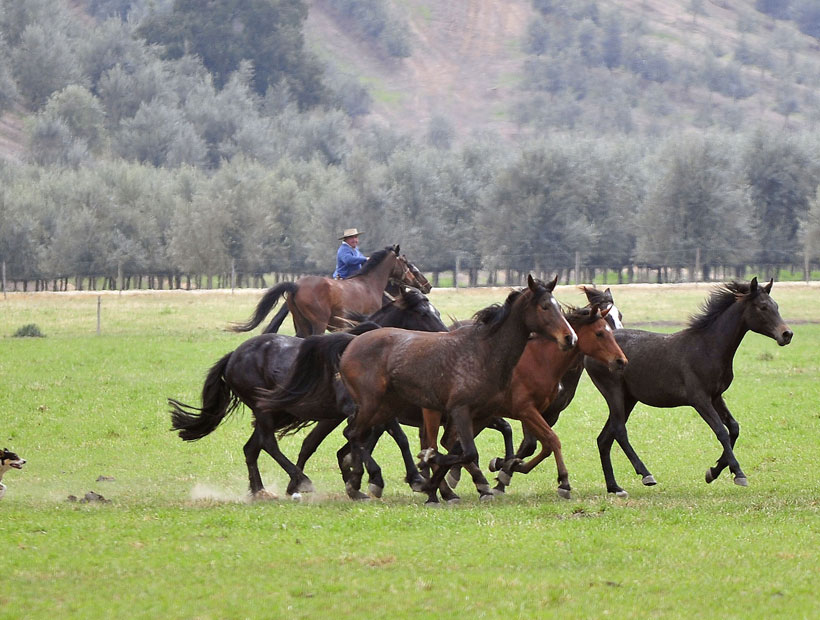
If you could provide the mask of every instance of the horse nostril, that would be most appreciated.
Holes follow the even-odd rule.
[[[783,341],[787,344],[791,342],[793,336],[793,332],[791,330],[787,330],[783,332],[782,337]]]
[[[616,363],[619,369],[623,369],[627,364],[627,360],[624,358],[621,358],[617,359]]]

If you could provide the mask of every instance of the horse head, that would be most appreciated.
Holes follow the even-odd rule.
[[[533,278],[532,275],[528,275],[528,286],[526,290],[530,295],[534,312],[527,320],[527,326],[531,331],[555,340],[563,350],[569,350],[577,344],[577,335],[567,321],[559,304],[552,293],[557,283],[557,276],[548,283]]]
[[[399,255],[399,245],[393,246],[397,256],[396,265],[390,275],[391,279],[397,281],[400,286],[407,286],[421,290],[423,293],[427,293],[433,288],[430,284],[417,268],[407,260],[406,255]]]
[[[585,308],[570,308],[567,314],[568,321],[575,331],[578,337],[578,351],[584,355],[591,357],[608,366],[610,370],[621,370],[627,365],[627,358],[614,338],[613,329],[609,324],[606,318],[611,310],[610,306],[603,310],[596,302]]]
[[[763,286],[759,285],[756,277],[749,283],[749,293],[736,295],[738,300],[745,302],[744,313],[744,318],[750,330],[772,338],[781,346],[789,345],[794,333],[780,316],[778,304],[769,296],[773,285],[773,279],[767,284]]]
[[[612,329],[622,329],[624,326],[622,322],[623,315],[614,303],[610,287],[603,291],[596,289],[583,286],[581,287],[587,298],[590,306],[594,305],[598,305],[606,319]]]

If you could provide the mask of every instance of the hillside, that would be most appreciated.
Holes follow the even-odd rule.
[[[462,136],[474,130],[491,129],[511,138],[522,132],[511,114],[512,107],[529,96],[521,87],[523,63],[529,56],[522,50],[530,21],[538,16],[530,0],[464,0],[440,3],[423,0],[391,1],[392,10],[406,22],[413,35],[411,57],[399,60],[387,58],[371,45],[351,35],[351,30],[328,14],[326,0],[311,0],[306,36],[312,48],[341,71],[357,76],[373,90],[374,102],[370,119],[418,135],[423,134],[431,117],[445,116]],[[608,0],[597,3],[604,10],[616,10],[625,22],[640,22],[641,41],[660,49],[667,59],[700,65],[705,57],[715,57],[719,63],[729,64],[739,43],[764,51],[772,67],[742,65],[740,76],[755,87],[754,95],[735,99],[698,85],[663,84],[664,95],[676,110],[667,126],[708,125],[710,115],[725,116],[737,112],[739,121],[779,126],[815,124],[815,118],[775,111],[787,94],[797,101],[813,102],[818,77],[806,75],[807,68],[820,66],[820,45],[816,39],[800,33],[792,22],[776,21],[754,9],[754,0],[719,0],[703,3],[700,14],[692,14],[690,0]],[[644,128],[654,121],[652,112],[636,109],[635,124]],[[645,80],[642,87],[656,86]]]

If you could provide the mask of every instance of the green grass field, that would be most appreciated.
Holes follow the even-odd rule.
[[[506,497],[482,504],[466,479],[459,488],[461,505],[432,510],[403,483],[398,449],[386,438],[375,451],[388,483],[383,500],[355,504],[346,498],[334,455],[342,440],[337,431],[307,466],[318,493],[301,501],[249,502],[242,446],[251,431],[249,412],[240,411],[204,440],[186,445],[169,429],[168,396],[197,405],[204,375],[212,363],[248,337],[223,331],[227,323],[248,318],[261,291],[102,294],[97,336],[97,294],[9,294],[0,304],[0,443],[29,460],[24,470],[6,473],[7,494],[0,504],[0,620],[22,618],[428,618],[438,613],[469,618],[711,618],[814,618],[820,608],[820,483],[816,471],[820,441],[818,394],[820,324],[813,323],[819,287],[775,284],[773,295],[796,334],[792,345],[781,348],[761,335],[748,334],[735,359],[735,380],[726,397],[742,428],[736,454],[750,480],[748,489],[735,486],[727,474],[708,486],[702,476],[720,455],[719,443],[692,409],[655,410],[639,405],[629,421],[631,441],[660,484],[644,488],[619,449],[612,450],[616,476],[631,496],[619,499],[606,495],[595,440],[607,416],[604,401],[584,376],[575,400],[557,425],[573,487],[573,500],[558,498],[552,458],[528,476],[517,475]],[[709,285],[612,287],[627,325],[676,330],[709,294]],[[504,289],[436,290],[430,296],[445,317],[466,318],[482,306],[505,299]],[[264,454],[259,461],[267,488],[282,493],[288,478]],[[500,437],[489,431],[478,437],[482,465],[502,451]],[[11,338],[18,327],[35,322],[46,338]],[[573,287],[558,287],[559,300],[582,305],[585,298]],[[103,504],[66,501],[92,490],[112,501]],[[303,434],[284,440],[284,449],[294,460]]]

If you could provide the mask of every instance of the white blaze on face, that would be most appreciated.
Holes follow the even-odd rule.
[[[624,326],[620,319],[621,314],[618,308],[612,303],[607,318],[611,319],[614,329],[623,329]]]

